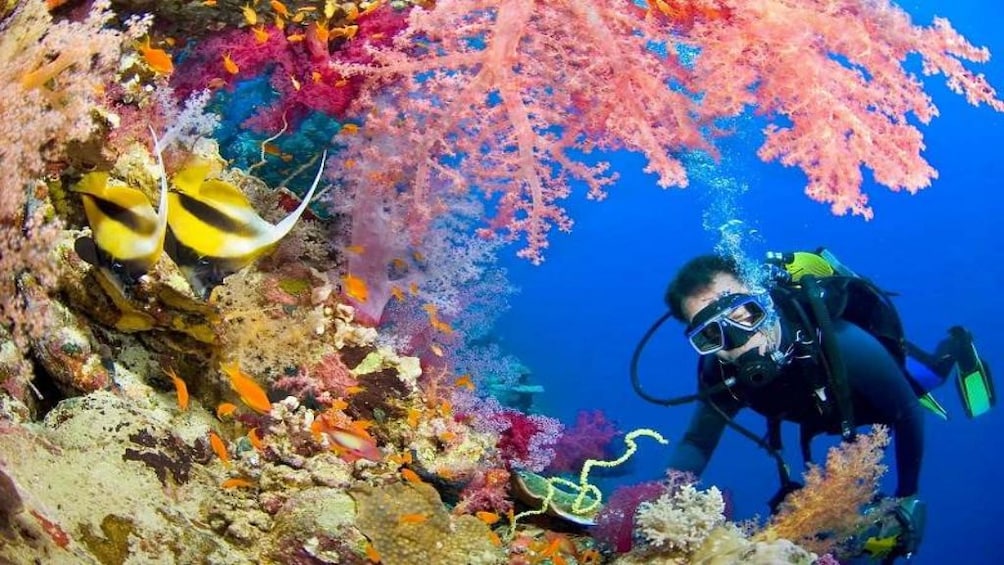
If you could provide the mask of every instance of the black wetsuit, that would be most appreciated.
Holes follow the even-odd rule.
[[[916,495],[923,450],[923,412],[916,395],[899,363],[879,341],[856,325],[838,319],[834,324],[837,341],[843,357],[853,408],[854,424],[859,425],[881,423],[889,426],[893,436],[898,474],[896,496]],[[811,435],[822,433],[839,434],[839,415],[835,409],[824,417],[813,400],[811,380],[805,376],[805,365],[794,362],[784,367],[777,379],[759,388],[737,386],[714,395],[711,399],[730,418],[746,405],[764,416],[802,424]],[[670,462],[670,467],[701,475],[727,425],[721,415],[702,401],[697,408],[682,441],[678,443]],[[713,354],[702,358],[699,368],[699,389],[704,390],[719,383],[730,374],[732,366],[721,363]],[[786,326],[782,352],[789,345],[793,332]]]

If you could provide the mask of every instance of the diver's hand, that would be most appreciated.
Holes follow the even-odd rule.
[[[854,544],[858,547],[861,554],[882,560],[883,563],[891,563],[898,557],[911,557],[917,550],[922,540],[926,518],[926,505],[916,496],[895,498],[883,497],[868,506],[863,514],[871,519],[868,526],[857,535]]]
[[[902,525],[902,533],[900,537],[900,544],[903,555],[910,557],[918,549],[923,537],[926,521],[926,504],[915,495],[896,499],[895,504],[891,512],[899,519]]]

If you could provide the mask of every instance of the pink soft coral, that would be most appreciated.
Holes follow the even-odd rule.
[[[884,0],[810,0],[795,3],[781,0],[658,0],[646,11],[624,1],[438,0],[430,10],[413,9],[407,30],[396,37],[392,49],[372,49],[373,64],[335,64],[340,73],[367,78],[357,111],[366,114],[365,134],[350,148],[356,162],[378,163],[393,176],[358,167],[346,175],[360,190],[377,191],[400,207],[401,224],[418,240],[433,219],[448,209],[440,195],[480,191],[495,207],[482,234],[526,239],[520,255],[539,263],[550,229],[570,230],[571,222],[559,202],[569,195],[571,179],[585,183],[590,197],[600,199],[614,178],[604,163],[590,164],[580,154],[595,149],[626,149],[644,154],[660,186],[685,186],[688,178],[677,156],[688,150],[712,150],[706,136],[720,134],[715,122],[753,108],[770,121],[760,157],[801,167],[809,177],[808,195],[832,205],[834,212],[872,215],[860,190],[863,168],[870,168],[880,184],[916,191],[937,174],[920,155],[923,138],[907,117],[912,114],[924,123],[937,113],[916,77],[902,67],[906,54],[920,54],[925,74],[944,73],[951,87],[973,101],[1004,111],[1004,104],[985,80],[963,68],[961,60],[986,61],[987,51],[973,47],[940,18],[930,28],[914,27],[906,13]]]
[[[614,178],[604,163],[591,165],[572,154],[599,146],[640,151],[649,157],[649,170],[657,174],[662,187],[687,183],[683,167],[671,154],[687,148],[706,148],[686,93],[665,86],[687,80],[676,58],[661,58],[648,48],[648,42],[658,36],[659,26],[632,15],[631,5],[611,0],[591,2],[535,2],[531,0],[476,1],[444,0],[428,11],[415,8],[410,15],[408,29],[394,40],[394,49],[372,50],[375,65],[334,64],[342,74],[366,76],[369,82],[357,111],[368,114],[363,136],[352,147],[356,162],[381,163],[381,168],[397,172],[399,176],[375,178],[369,171],[351,171],[362,191],[379,189],[404,201],[406,223],[416,240],[445,208],[441,194],[465,192],[473,186],[493,202],[494,212],[484,233],[500,233],[511,239],[526,237],[527,247],[519,254],[539,263],[549,229],[570,230],[571,222],[558,202],[569,194],[569,181],[576,178],[589,186],[589,197],[599,199]],[[411,187],[397,197],[402,174]]]
[[[907,120],[910,114],[925,124],[938,112],[919,80],[902,66],[908,53],[920,55],[925,75],[944,74],[950,87],[975,105],[985,104],[1004,112],[1004,105],[982,75],[973,74],[962,65],[963,60],[982,62],[989,58],[988,51],[973,46],[940,17],[929,27],[914,26],[906,12],[885,0],[816,0],[794,3],[777,0],[705,1],[710,7],[725,6],[728,11],[695,24],[682,39],[699,47],[702,53],[695,59],[694,80],[702,94],[701,113],[711,117],[736,115],[749,105],[770,120],[759,157],[800,167],[810,179],[805,192],[814,200],[830,203],[835,214],[850,212],[871,218],[872,212],[860,190],[863,167],[872,170],[876,181],[892,189],[914,192],[930,184],[937,173],[920,154],[924,146],[921,132]]]

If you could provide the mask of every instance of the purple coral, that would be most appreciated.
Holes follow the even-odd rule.
[[[560,437],[555,447],[555,456],[547,470],[552,473],[578,472],[587,459],[605,459],[607,454],[607,448],[610,442],[619,432],[615,425],[599,410],[591,411],[580,411],[574,427],[565,431]]]

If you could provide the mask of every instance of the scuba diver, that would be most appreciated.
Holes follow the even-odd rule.
[[[755,289],[743,282],[738,264],[729,257],[702,255],[685,264],[670,284],[665,297],[669,310],[643,335],[631,363],[632,384],[643,399],[670,407],[697,400],[698,404],[682,441],[677,443],[669,467],[699,475],[704,470],[727,425],[766,448],[776,462],[782,486],[770,502],[773,512],[786,495],[802,486],[792,479],[781,453],[781,421],[795,422],[801,426],[800,442],[804,462],[811,462],[811,440],[818,434],[838,434],[846,441],[852,441],[858,425],[885,424],[894,435],[897,472],[895,499],[868,509],[871,527],[847,543],[863,555],[886,563],[914,554],[921,541],[924,523],[924,504],[917,496],[924,441],[923,408],[947,418],[947,413],[929,391],[955,374],[967,415],[973,418],[989,410],[996,400],[988,367],[978,356],[970,332],[954,326],[932,354],[906,342],[899,317],[886,292],[843,266],[832,254],[822,248],[813,253],[768,254],[773,283],[769,289]],[[637,371],[639,356],[656,329],[671,316],[686,325],[684,334],[699,356],[697,394],[668,399],[653,397],[642,388]],[[745,406],[767,417],[766,439],[735,423],[732,418]]]

